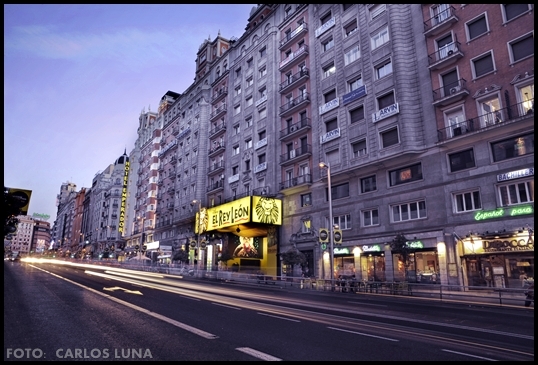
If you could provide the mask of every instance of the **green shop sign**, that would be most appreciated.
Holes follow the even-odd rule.
[[[475,220],[478,221],[507,216],[515,216],[522,215],[533,214],[534,212],[533,206],[518,206],[511,208],[499,208],[495,210],[489,211],[481,211],[476,213],[474,217]]]

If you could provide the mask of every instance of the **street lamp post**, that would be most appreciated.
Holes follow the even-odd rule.
[[[330,165],[321,161],[319,164],[320,168],[327,168],[328,197],[329,207],[329,239],[330,261],[330,272],[331,288],[333,287],[334,281],[334,243],[333,245],[334,239],[334,229],[333,224],[334,226],[332,207],[331,174]]]
[[[199,253],[200,246],[201,226],[201,201],[196,199],[195,198],[192,202],[193,206],[194,204],[198,204],[198,219],[196,223],[197,227],[197,250],[195,250],[195,255],[198,250]],[[194,264],[194,260],[195,258],[193,254],[193,256],[193,266]],[[196,266],[199,266],[199,262],[198,265]]]
[[[139,215],[138,220],[142,221],[141,222],[142,229],[141,231],[140,246],[138,251],[138,255],[140,260],[142,259],[142,253],[143,245],[145,244],[144,229],[144,223],[145,217],[142,216],[141,218]]]

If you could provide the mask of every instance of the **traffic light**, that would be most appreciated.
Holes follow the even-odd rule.
[[[337,245],[342,244],[342,231],[340,229],[336,229],[335,231],[334,229],[334,244]]]
[[[319,242],[321,243],[325,243],[329,242],[329,230],[325,228],[320,228],[319,231]]]

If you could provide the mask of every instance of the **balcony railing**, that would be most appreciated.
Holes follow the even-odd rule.
[[[219,181],[212,183],[208,184],[208,185],[206,189],[208,193],[209,192],[219,189],[223,189],[224,185],[224,180],[219,180]]]
[[[463,122],[449,127],[438,130],[438,137],[439,143],[450,139],[459,137],[464,135],[497,125],[501,125],[508,121],[520,119],[527,117],[533,117],[534,113],[534,99],[530,99],[501,109],[470,118]]]
[[[215,142],[209,151],[209,156],[212,156],[217,154],[225,150],[225,143],[223,142]]]
[[[284,37],[280,42],[279,49],[281,49],[285,47],[290,41],[299,35],[307,32],[308,30],[307,24],[308,23],[304,22],[295,29]]]
[[[433,106],[443,106],[454,102],[461,99],[469,94],[469,92],[466,88],[466,80],[462,78],[455,82],[445,85],[442,87],[433,91]]]
[[[220,132],[224,132],[226,129],[226,124],[222,123],[220,123],[212,129],[210,130],[209,135],[210,138],[217,136]]]
[[[312,154],[312,149],[311,145],[307,144],[296,149],[294,149],[280,156],[280,164],[284,164],[288,162],[292,162],[293,160],[301,158],[308,155],[308,156]]]
[[[424,22],[424,32],[425,36],[433,36],[438,34],[444,31],[450,27],[454,23],[458,21],[458,19],[455,14],[455,9],[452,5],[446,9],[440,12],[433,17]]]
[[[448,44],[442,47],[437,51],[429,55],[428,56],[429,65],[430,70],[434,70],[445,67],[448,65],[453,63],[463,56],[463,54],[461,51],[461,44],[457,41]]]
[[[284,138],[289,137],[293,136],[299,132],[307,129],[311,128],[311,119],[309,118],[302,118],[304,119],[300,119],[297,123],[292,124],[285,128],[280,131],[280,139],[286,139]]]
[[[305,174],[280,183],[279,186],[279,190],[281,190],[285,189],[304,184],[310,184],[312,183],[312,179],[311,174]]]
[[[297,109],[301,106],[310,102],[310,100],[309,93],[306,92],[304,93],[298,97],[286,103],[282,106],[280,108],[280,115],[281,117],[286,115],[287,114],[292,112]]]
[[[212,104],[213,103],[217,101],[228,94],[228,89],[227,87],[223,87],[219,89],[213,94],[212,100]]]
[[[225,103],[224,105],[222,105],[216,109],[215,110],[215,111],[211,113],[210,118],[210,119],[214,120],[213,119],[217,118],[223,114],[227,111],[227,107]]]
[[[225,164],[224,161],[221,161],[216,163],[210,164],[210,166],[208,168],[208,173],[214,173],[222,170],[225,168]]]
[[[285,81],[280,84],[280,92],[283,93],[288,91],[292,86],[296,84],[298,80],[307,79],[309,76],[309,69],[305,67],[303,69],[285,80]]]
[[[307,45],[302,45],[301,47],[294,52],[289,55],[288,57],[281,61],[279,65],[279,69],[281,72],[286,70],[305,58],[308,54],[309,50]]]

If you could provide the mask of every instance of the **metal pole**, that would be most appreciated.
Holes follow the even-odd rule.
[[[333,240],[334,242],[333,236],[334,234],[332,205],[331,172],[330,167],[327,163],[328,179],[328,189],[329,211],[329,230],[330,236],[329,234],[330,252],[330,270],[331,288],[334,288],[334,247]]]

